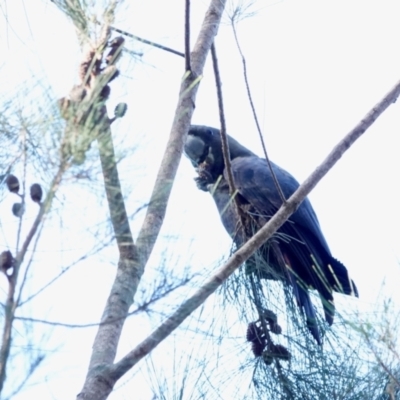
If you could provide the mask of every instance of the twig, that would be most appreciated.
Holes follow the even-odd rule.
[[[163,45],[158,44],[149,40],[145,39],[130,33],[115,27],[110,26],[110,29],[123,35],[131,38],[146,44],[152,46],[179,56],[184,58],[185,54],[176,50],[170,48]]]
[[[221,127],[220,132],[222,147],[222,151],[224,160],[225,168],[227,172],[228,183],[230,196],[232,196],[234,200],[236,210],[243,233],[245,235],[245,223],[243,214],[241,211],[239,199],[236,195],[236,190],[232,171],[229,146],[227,138],[223,99],[222,94],[222,88],[217,56],[216,51],[215,44],[215,40],[211,47],[212,60],[216,85],[217,93],[220,122]]]
[[[16,301],[19,307],[21,307],[22,306],[21,299],[25,285],[27,282],[28,278],[28,274],[31,266],[32,266],[33,256],[36,252],[39,241],[44,224],[42,223],[40,227],[40,229],[36,236],[31,253],[33,253],[32,254],[29,261],[26,266],[23,277],[20,284],[18,297]]]
[[[45,325],[55,326],[74,329],[79,328],[83,329],[97,326],[102,326],[109,325],[113,324],[118,321],[124,320],[128,317],[138,314],[140,312],[146,311],[151,305],[155,304],[162,299],[163,299],[178,289],[186,285],[192,278],[187,277],[174,286],[167,287],[163,292],[158,294],[156,297],[152,297],[147,301],[137,306],[137,308],[130,312],[126,315],[109,319],[107,321],[93,322],[95,323],[77,324],[67,323],[56,321],[45,320],[36,318],[14,316],[15,320],[25,321],[33,323],[37,323]],[[152,296],[156,296],[154,295],[159,287],[153,292]]]
[[[396,386],[400,388],[400,382],[399,380],[393,373],[385,363],[379,355],[375,348],[374,347],[368,334],[365,330],[362,330],[362,334],[363,334],[369,346],[369,348],[375,357],[378,363],[381,367],[388,375],[396,385]]]
[[[243,73],[247,92],[250,105],[259,135],[263,151],[275,185],[283,204],[285,205],[286,199],[272,167],[272,165],[268,156],[265,144],[263,137],[255,108],[252,97],[249,83],[248,78],[246,60],[241,49],[237,35],[235,24],[233,19],[231,23],[233,31],[236,44],[240,55],[242,60],[243,68]]]
[[[18,300],[18,304],[20,307],[27,303],[33,299],[49,287],[66,273],[73,267],[77,265],[82,261],[86,259],[90,256],[98,252],[102,249],[109,245],[115,238],[111,237],[107,242],[103,242],[103,244],[94,250],[93,249],[77,259],[76,261],[72,262],[69,266],[65,267],[60,273],[51,279],[39,289],[35,292],[22,301]]]
[[[30,378],[41,364],[45,357],[44,355],[40,355],[36,357],[34,361],[30,363],[30,367],[29,370],[26,375],[23,379],[19,384],[12,392],[8,397],[8,399],[11,399],[25,387],[27,383]]]
[[[222,95],[221,80],[219,71],[218,62],[215,45],[215,41],[211,47],[212,60],[216,86],[217,92],[219,114],[221,127],[220,132],[224,162],[227,173],[230,195],[232,196],[235,192],[235,186],[232,172],[229,146],[227,138],[223,99]],[[236,195],[235,197],[235,204],[236,202]]]
[[[45,200],[41,206],[34,222],[22,246],[21,250],[17,253],[14,264],[13,271],[9,278],[10,283],[5,306],[4,319],[4,323],[2,339],[0,351],[0,393],[2,391],[5,379],[6,367],[11,345],[11,332],[15,316],[15,312],[18,305],[14,298],[17,284],[19,271],[29,246],[39,227],[46,213],[50,208],[55,193],[62,178],[65,168],[65,164],[62,164],[59,169],[50,187]]]
[[[185,3],[185,70],[187,71],[191,71],[190,52],[190,0],[186,0]]]
[[[360,123],[343,138],[333,149],[325,159],[280,208],[264,226],[236,252],[232,256],[214,275],[187,300],[163,323],[147,338],[112,367],[113,381],[118,379],[140,360],[148,354],[164,339],[168,336],[195,310],[242,264],[282,226],[303,200],[352,145],[398,97],[400,93],[400,82],[398,82],[392,90],[362,119]]]

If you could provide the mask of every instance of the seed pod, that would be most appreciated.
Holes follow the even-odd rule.
[[[267,352],[263,352],[262,354],[263,360],[264,361],[266,365],[271,365],[273,361],[273,357]]]
[[[265,339],[264,333],[262,327],[257,326],[255,321],[251,323],[249,323],[248,328],[246,333],[246,337],[247,341],[252,342],[252,343],[257,342],[261,343],[266,340]]]
[[[41,187],[38,183],[34,183],[36,184],[31,185],[30,190],[30,194],[32,201],[36,202],[36,203],[40,204],[43,194],[43,192]]]
[[[272,333],[277,334],[277,335],[282,333],[282,329],[280,325],[276,322],[274,322],[269,324],[270,330]]]
[[[255,357],[257,357],[261,356],[264,349],[266,345],[265,337],[261,328],[256,325],[256,322],[251,322],[253,323],[249,323],[246,334],[246,340],[252,343],[251,349]]]
[[[7,270],[13,267],[14,263],[14,259],[10,251],[8,249],[7,251],[3,251],[0,255],[0,270],[5,273],[6,273]]]
[[[105,85],[100,92],[99,97],[101,101],[107,100],[110,95],[111,90],[110,87],[111,86]]]
[[[283,360],[287,360],[287,361],[291,359],[291,354],[287,348],[282,345],[278,345],[280,344],[276,345],[275,346],[275,351],[276,357],[281,359]]]
[[[19,181],[17,177],[11,174],[7,176],[6,182],[7,186],[10,192],[18,194],[20,186]]]
[[[126,103],[118,103],[114,110],[114,118],[122,118],[126,113],[128,107]]]
[[[277,358],[282,360],[289,361],[291,358],[291,354],[287,348],[282,345],[278,344],[270,344],[266,352],[269,356]]]
[[[252,343],[252,351],[255,357],[258,357],[262,355],[265,347],[265,341],[263,341],[259,342],[257,341]]]
[[[14,203],[12,207],[12,212],[16,217],[21,218],[24,212],[24,205],[21,203]]]
[[[273,323],[277,321],[277,316],[272,310],[266,309],[264,310],[263,311],[263,316],[266,320],[269,323]]]
[[[248,326],[246,334],[246,339],[248,342],[252,342],[256,341],[258,336],[259,336],[258,331],[258,327],[257,327],[255,322],[251,322],[253,323],[249,323]]]

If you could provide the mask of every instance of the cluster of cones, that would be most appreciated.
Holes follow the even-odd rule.
[[[9,191],[21,197],[24,197],[19,193],[20,189],[20,184],[18,179],[15,175],[9,174],[6,179],[6,184]],[[33,183],[30,188],[30,196],[33,202],[37,203],[37,204],[41,205],[42,195],[43,197],[43,192],[41,186],[37,183]],[[21,218],[24,212],[24,202],[14,203],[12,207],[12,211],[15,216]]]
[[[278,323],[276,314],[269,310],[265,310],[265,311],[259,320],[249,323],[247,330],[246,337],[247,341],[252,344],[252,350],[255,357],[262,357],[265,363],[268,365],[272,364],[274,359],[289,361],[291,357],[291,355],[288,349],[282,345],[273,343],[270,333],[277,335],[282,334],[282,328]]]
[[[113,123],[115,120],[124,116],[127,110],[127,103],[119,103],[115,108],[113,117],[109,119],[106,113],[104,105],[106,101],[110,96],[111,90],[109,83],[119,76],[119,71],[115,65],[119,58],[123,49],[124,39],[121,37],[117,37],[112,40],[106,42],[106,47],[98,49],[93,48],[86,53],[84,59],[81,63],[79,73],[80,83],[74,86],[70,92],[68,98],[64,97],[58,100],[61,115],[68,123],[64,140],[61,150],[63,158],[71,159],[73,164],[80,165],[85,161],[87,151],[91,148],[92,143],[98,136],[100,132],[104,127],[103,123],[107,120],[109,124]],[[105,48],[109,49],[108,54],[104,56],[104,52]]]

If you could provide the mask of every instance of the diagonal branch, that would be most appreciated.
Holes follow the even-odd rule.
[[[268,222],[238,250],[231,257],[214,275],[187,300],[162,324],[147,338],[112,367],[112,375],[114,380],[118,379],[140,360],[148,354],[163,340],[167,337],[195,310],[242,264],[264,243],[279,229],[318,183],[354,143],[375,121],[390,105],[395,102],[400,94],[400,81],[395,86],[341,141],[337,144],[326,158],[300,186],[296,191]]]
[[[123,35],[151,46],[171,53],[177,55],[181,57],[185,57],[185,54],[176,50],[170,48],[166,46],[156,43],[133,34],[115,27],[110,27],[110,29]]]

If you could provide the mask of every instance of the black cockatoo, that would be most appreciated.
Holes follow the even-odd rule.
[[[291,286],[297,303],[305,314],[307,325],[317,343],[321,345],[321,336],[316,323],[316,312],[309,296],[308,288],[318,290],[323,305],[326,321],[330,326],[333,322],[334,312],[333,291],[358,296],[358,291],[345,266],[333,257],[321,230],[318,220],[309,200],[305,199],[297,210],[269,241],[258,250],[246,263],[246,272],[255,274],[260,278],[280,280]],[[192,125],[188,133],[184,151],[199,175],[196,179],[197,186],[203,191],[210,191],[219,210],[224,227],[233,239],[237,247],[241,246],[252,234],[266,223],[273,214],[280,208],[282,201],[275,184],[266,160],[257,156],[231,137],[227,135],[233,177],[241,212],[244,217],[244,225],[240,224],[229,190],[227,174],[225,167],[219,130],[211,127]],[[274,173],[285,197],[289,198],[299,186],[295,178],[283,169],[272,163]]]

